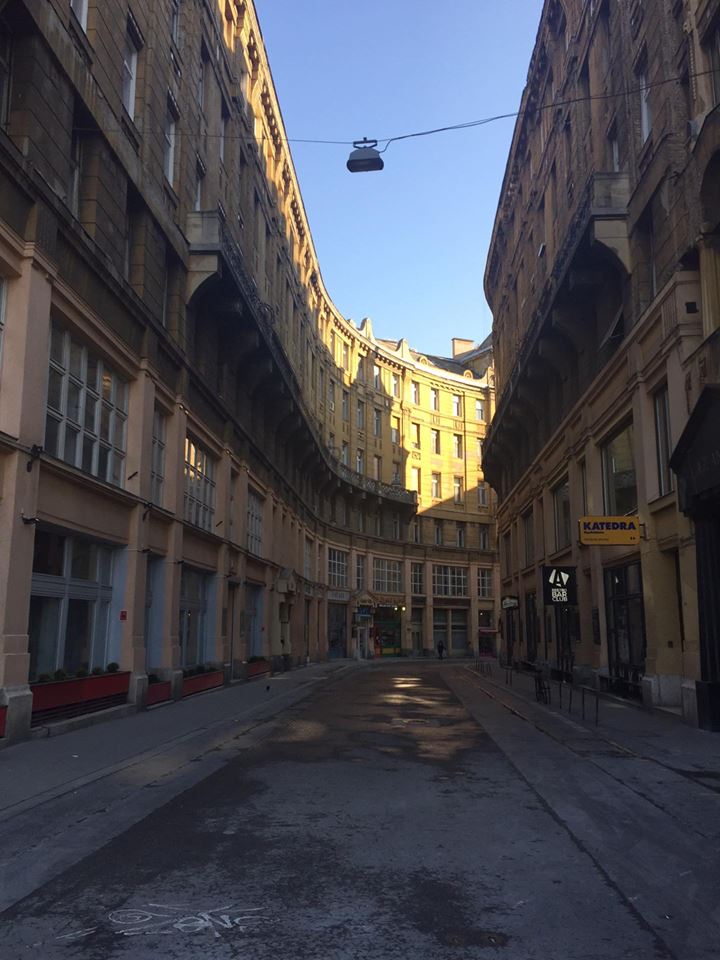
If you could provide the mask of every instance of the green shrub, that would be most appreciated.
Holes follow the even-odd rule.
[[[267,662],[266,658],[263,656],[254,655],[249,657],[247,662],[250,663]]]
[[[91,670],[91,674],[92,676],[96,676],[103,675],[105,671],[101,667],[97,666]]]
[[[119,671],[119,664],[116,662],[109,662],[106,668],[106,672],[110,673],[114,673]]]
[[[84,678],[88,676],[88,671],[85,667],[80,667],[75,673],[75,678]]]
[[[60,681],[68,679],[68,673],[63,669],[59,669],[54,672],[53,677],[54,681]]]
[[[51,675],[47,673],[41,673],[38,677],[36,682],[41,683],[46,683],[51,681],[52,679]]]

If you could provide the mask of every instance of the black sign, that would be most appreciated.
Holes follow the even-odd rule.
[[[551,606],[564,604],[577,605],[577,580],[576,567],[556,566],[543,566],[542,570],[544,603]]]

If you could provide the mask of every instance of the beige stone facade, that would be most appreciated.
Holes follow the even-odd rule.
[[[455,340],[451,358],[436,358],[374,336],[369,319],[357,325],[339,314],[324,288],[253,4],[212,0],[11,0],[0,5],[0,713],[5,743],[28,735],[30,726],[93,707],[154,701],[250,673],[252,656],[284,667],[323,657],[431,653],[441,638],[452,654],[494,648],[498,591],[494,504],[482,472],[481,443],[494,410],[494,371],[490,345]],[[86,691],[73,697],[53,685],[58,670]]]
[[[485,451],[486,472],[499,497],[502,594],[510,598],[502,623],[507,656],[547,664],[560,675],[580,677],[652,705],[674,709],[696,723],[703,682],[720,679],[703,668],[703,649],[714,649],[720,639],[698,600],[697,518],[679,496],[670,457],[706,384],[717,382],[720,305],[718,173],[720,166],[720,5],[714,0],[628,3],[554,1],[545,3],[502,189],[486,271],[486,291],[493,310],[498,406]],[[579,543],[578,522],[582,516],[639,515],[642,537],[634,546],[589,546]],[[576,568],[578,603],[554,608],[543,602],[544,581],[556,565]],[[708,478],[708,511],[716,518],[718,499]]]

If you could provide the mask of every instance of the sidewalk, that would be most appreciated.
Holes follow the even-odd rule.
[[[549,707],[536,701],[534,677],[529,673],[512,672],[512,686],[505,683],[505,670],[494,663],[491,677],[471,671],[480,684],[507,704],[515,704],[525,718],[539,725],[565,721],[632,754],[654,761],[715,788],[720,788],[720,734],[701,730],[684,724],[680,718],[672,714],[646,708],[617,698],[601,695],[599,699],[599,725],[595,726],[595,697],[591,694],[585,697],[585,721],[581,720],[581,690],[574,689],[571,713],[569,709],[569,686],[565,685],[562,694],[562,711],[559,706],[558,685],[553,683],[551,689],[552,703]]]
[[[273,676],[221,688],[104,723],[82,728],[57,737],[26,741],[0,751],[0,821],[28,809],[167,751],[186,741],[212,739],[251,721],[266,720],[310,693],[316,684],[358,667],[355,661],[335,661],[311,665]]]

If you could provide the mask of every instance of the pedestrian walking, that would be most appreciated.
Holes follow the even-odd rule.
[[[442,662],[445,649],[445,644],[441,639],[437,644],[438,656]]]

